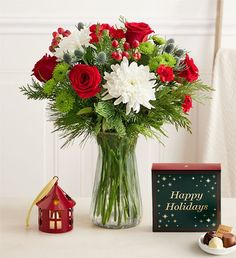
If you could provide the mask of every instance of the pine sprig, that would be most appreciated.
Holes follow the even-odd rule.
[[[28,99],[31,99],[40,100],[48,98],[47,94],[45,94],[44,90],[43,92],[43,88],[40,83],[35,81],[36,80],[32,80],[32,85],[28,84],[25,86],[20,87],[20,91],[24,94],[23,95],[27,96]]]
[[[148,42],[143,42],[136,48],[124,46],[126,39],[112,36],[112,32],[106,29],[102,31],[97,31],[97,41],[88,46],[84,45],[75,49],[71,52],[65,52],[63,56],[63,60],[57,59],[58,63],[52,73],[52,78],[45,83],[38,82],[32,79],[32,83],[20,88],[21,92],[29,99],[33,99],[37,100],[48,99],[49,103],[50,119],[55,124],[55,131],[61,131],[61,137],[66,140],[63,146],[68,144],[78,137],[83,136],[84,140],[91,136],[96,136],[102,132],[114,133],[121,137],[127,136],[137,138],[140,134],[146,137],[156,138],[160,141],[161,135],[168,136],[162,126],[167,123],[172,124],[177,129],[184,128],[191,133],[191,124],[188,114],[183,111],[183,106],[186,96],[192,97],[196,102],[202,102],[209,97],[209,92],[213,89],[200,81],[188,82],[186,78],[180,78],[179,73],[187,68],[184,61],[185,60],[187,51],[178,47],[175,43],[173,39],[166,40],[156,35],[150,36]],[[155,100],[151,101],[147,99],[153,107],[150,109],[146,108],[147,105],[140,104],[140,109],[138,113],[134,112],[135,97],[128,91],[124,91],[125,101],[114,106],[115,94],[113,94],[114,99],[108,100],[103,100],[104,94],[110,93],[104,85],[108,82],[104,73],[111,73],[113,70],[112,65],[119,65],[122,60],[119,56],[117,59],[115,54],[129,56],[129,64],[136,62],[138,66],[143,65],[149,67],[149,70],[156,75],[154,79],[155,85]],[[81,85],[73,85],[68,76],[71,69],[78,64],[84,64],[97,67],[101,77],[100,85],[95,86],[101,87],[101,91],[97,95],[90,98],[85,98],[78,96],[76,87]],[[161,65],[172,67],[174,74],[174,80],[162,82],[161,75],[155,71]],[[130,100],[133,108],[127,116],[126,112],[126,106]],[[77,83],[86,79],[89,74],[76,79]],[[121,16],[120,21],[124,27],[126,22],[125,18]],[[87,92],[92,85],[83,85]],[[113,26],[113,29],[122,29],[122,27]],[[141,58],[135,58],[136,53],[140,54]],[[80,23],[78,29],[83,27],[84,25]],[[141,99],[137,99],[138,103],[142,103]],[[123,33],[127,29],[123,27]]]
[[[86,117],[76,115],[74,111],[72,111],[67,113],[63,113],[56,111],[52,106],[48,108],[52,111],[52,112],[50,116],[50,121],[54,122],[55,129],[54,132],[59,131],[62,139],[66,139],[66,140],[62,147],[71,143],[74,139],[83,135],[83,136],[88,135],[92,133],[91,122],[92,122],[92,118],[89,119]]]

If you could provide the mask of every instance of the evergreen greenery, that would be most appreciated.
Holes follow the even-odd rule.
[[[154,137],[160,140],[160,135],[167,135],[162,126],[167,123],[175,125],[176,129],[182,127],[191,132],[189,116],[183,112],[182,107],[185,95],[189,95],[197,101],[201,101],[207,97],[207,92],[211,91],[211,88],[200,81],[190,83],[183,79],[178,77],[178,73],[175,74],[175,81],[167,83],[162,83],[157,75],[156,86],[155,101],[149,101],[154,108],[148,109],[142,106],[139,113],[132,112],[126,116],[125,108],[125,104],[113,105],[114,100],[102,100],[105,89],[95,96],[89,99],[83,99],[79,97],[71,86],[68,76],[68,71],[75,65],[79,63],[95,66],[96,65],[101,75],[102,79],[101,85],[105,84],[104,75],[105,72],[111,72],[111,65],[115,64],[118,62],[110,57],[114,49],[112,46],[112,40],[108,32],[104,31],[96,48],[90,46],[82,49],[76,49],[71,57],[69,53],[65,53],[63,59],[56,67],[53,72],[53,78],[43,83],[38,82],[33,79],[31,84],[21,87],[22,93],[30,99],[40,100],[44,99],[48,99],[48,108],[50,111],[50,119],[54,122],[55,130],[61,132],[62,137],[66,139],[65,145],[75,138],[82,135],[86,138],[91,135],[95,136],[102,132],[116,133],[120,137],[137,137],[141,134],[147,137]],[[174,45],[174,39],[166,40],[158,36],[154,35],[147,42],[141,43],[138,49],[142,55],[140,60],[136,60],[132,58],[132,54],[137,50],[130,49],[130,62],[135,61],[140,65],[149,66],[151,71],[155,72],[159,65],[163,64],[172,67],[175,72],[181,71],[185,68],[181,62],[184,59],[186,52]],[[117,51],[124,51],[123,47],[124,39],[119,39],[119,46]],[[83,24],[78,24],[79,29],[83,28]]]
[[[128,116],[125,113],[125,109],[114,105],[112,100],[108,101],[101,101],[98,94],[98,98],[93,98],[89,100],[83,100],[74,94],[73,96],[62,91],[56,98],[51,97],[49,108],[51,111],[51,119],[54,123],[55,127],[55,131],[60,131],[66,140],[65,145],[75,138],[82,135],[86,137],[92,135],[96,136],[101,132],[107,132],[116,133],[121,137],[126,135],[130,137],[138,137],[139,133],[147,137],[154,137],[160,140],[160,135],[167,135],[162,126],[167,123],[174,125],[177,130],[182,127],[191,132],[191,123],[187,114],[182,111],[183,96],[190,95],[197,101],[201,101],[207,97],[207,93],[212,89],[209,86],[202,84],[199,80],[194,83],[177,86],[165,87],[160,86],[156,92],[156,100],[151,102],[154,108],[149,110],[143,109],[138,113],[131,112]],[[34,82],[32,86],[22,87],[22,91],[30,99],[44,99],[48,98],[43,89],[38,83]],[[52,104],[56,101],[56,105]]]

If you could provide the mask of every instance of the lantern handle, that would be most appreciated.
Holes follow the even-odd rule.
[[[57,183],[59,179],[59,177],[58,176],[54,176],[53,179],[56,179],[56,182],[54,183]]]
[[[26,222],[25,221],[26,228],[29,228],[29,225],[30,217],[33,206],[47,195],[55,184],[56,183],[58,182],[59,178],[56,176],[55,175],[41,191],[34,200],[31,205],[27,213]]]

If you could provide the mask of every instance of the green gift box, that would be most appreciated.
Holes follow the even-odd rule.
[[[153,208],[153,232],[172,232],[181,231],[185,232],[202,231],[207,231],[216,230],[221,220],[220,215],[221,217],[221,181],[220,177],[221,173],[221,166],[217,163],[154,163],[152,167],[152,186]]]

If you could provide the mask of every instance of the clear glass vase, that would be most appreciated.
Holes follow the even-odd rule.
[[[108,228],[116,229],[133,227],[140,223],[142,215],[142,207],[136,160],[135,150],[137,138],[131,138],[127,137],[119,138],[116,134],[108,133],[102,133],[97,136],[97,142],[99,147],[99,151],[94,185],[90,215],[93,223],[98,226]]]

